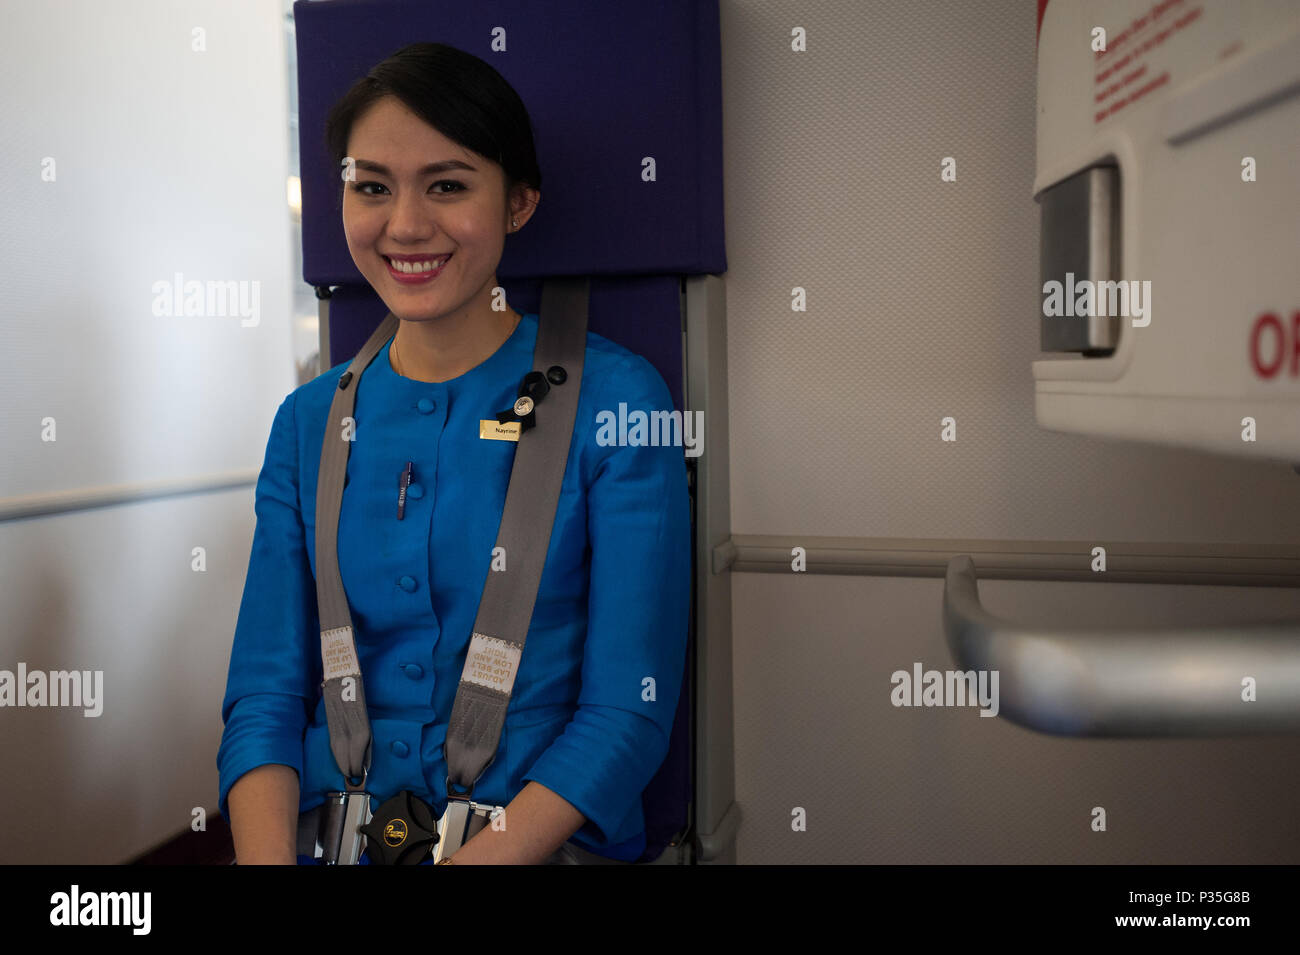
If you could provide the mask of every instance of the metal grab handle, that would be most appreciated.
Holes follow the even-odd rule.
[[[944,629],[954,658],[963,670],[999,670],[999,713],[1016,723],[1046,733],[1071,736],[1158,737],[1300,732],[1300,623],[1256,624],[1211,629],[1129,630],[1090,631],[1023,627],[1000,620],[985,611],[980,602],[974,564],[968,555],[954,556],[947,565],[943,606]],[[1243,701],[1243,679],[1254,677],[1256,700]]]

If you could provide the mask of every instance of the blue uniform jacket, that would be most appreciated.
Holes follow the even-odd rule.
[[[633,413],[674,410],[664,379],[647,360],[590,331],[575,427],[543,576],[497,754],[474,788],[475,800],[505,805],[532,779],[566,799],[587,818],[572,841],[607,856],[633,860],[645,848],[641,794],[666,755],[686,660],[690,583],[689,507],[683,447],[653,443]],[[471,371],[441,384],[420,382],[395,374],[384,346],[360,379],[339,531],[339,565],[352,616],[373,735],[369,790],[378,801],[408,788],[444,812],[447,769],[443,749],[448,720],[496,540],[517,442],[479,438],[479,422],[512,405],[521,379],[531,369],[539,316],[529,312],[498,351]],[[322,803],[324,792],[343,789],[342,774],[332,757],[324,705],[315,576],[315,500],[325,420],[345,362],[289,393],[275,415],[255,496],[256,526],[222,708],[225,725],[218,756],[220,810],[228,819],[227,792],[245,772],[265,764],[285,764],[299,772],[302,812]],[[402,521],[396,518],[400,474],[409,460],[413,469]],[[626,441],[618,444],[619,427],[602,410],[625,422]]]

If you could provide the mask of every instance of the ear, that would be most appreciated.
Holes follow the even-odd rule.
[[[531,217],[540,201],[541,193],[537,190],[520,183],[515,188],[510,204],[510,218],[516,220],[521,229]]]

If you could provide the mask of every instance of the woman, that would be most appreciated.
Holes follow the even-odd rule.
[[[446,804],[445,733],[502,514],[516,443],[479,438],[479,421],[511,405],[532,361],[539,316],[509,310],[495,277],[506,235],[525,226],[541,197],[529,116],[514,89],[486,62],[443,44],[414,44],[380,63],[335,106],[327,125],[327,143],[344,174],[342,216],[349,250],[359,270],[401,324],[356,384],[355,428],[339,525],[339,565],[350,608],[373,738],[368,785],[374,807],[407,789],[442,813]],[[673,410],[662,376],[644,359],[595,333],[588,333],[577,416],[544,572],[496,757],[476,783],[474,800],[506,806],[504,828],[486,827],[451,856],[455,864],[636,860],[646,845],[640,796],[666,754],[685,662],[690,588],[689,506],[682,448],[610,442],[598,413]],[[329,407],[346,362],[291,392],[276,413],[256,491],[257,523],[223,705],[224,732],[218,757],[221,811],[230,819],[239,863],[295,863],[297,818],[344,785],[330,748],[323,701],[314,547],[316,486]],[[400,474],[407,487],[400,518],[396,515]]]

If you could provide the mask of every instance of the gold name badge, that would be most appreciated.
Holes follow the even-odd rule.
[[[493,419],[480,419],[480,439],[519,441],[520,433],[520,421],[500,423]]]

